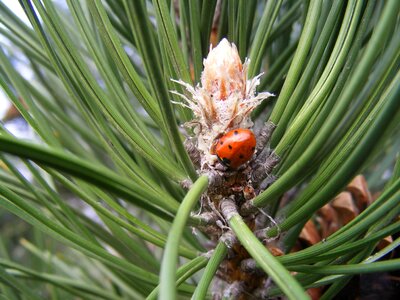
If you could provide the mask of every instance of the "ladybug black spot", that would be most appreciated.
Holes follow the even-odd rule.
[[[238,135],[239,133],[236,129],[234,132],[234,135]]]
[[[232,149],[232,146],[230,145],[227,146],[229,147],[227,148]]]
[[[223,141],[220,141],[220,145],[223,145]]]
[[[239,156],[240,159],[243,159],[244,157],[243,153],[242,155],[241,153]]]

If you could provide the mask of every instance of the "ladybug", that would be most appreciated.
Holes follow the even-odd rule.
[[[251,159],[254,153],[256,144],[256,139],[254,134],[251,130],[238,128],[230,131],[220,137],[216,139],[211,149],[211,154],[217,155],[219,161],[225,166],[233,169],[237,168]]]

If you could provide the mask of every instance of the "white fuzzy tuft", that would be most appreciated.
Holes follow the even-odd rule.
[[[175,91],[173,93],[179,95],[184,101],[181,105],[188,107],[192,110],[195,116],[195,121],[188,124],[194,127],[194,131],[198,139],[198,148],[201,152],[202,160],[201,165],[213,165],[216,160],[216,156],[210,154],[210,148],[216,138],[230,130],[237,128],[250,128],[254,125],[250,118],[250,113],[265,99],[274,95],[267,92],[260,93],[256,95],[256,88],[259,84],[261,74],[251,79],[247,80],[247,69],[249,62],[248,58],[242,65],[236,46],[223,39],[213,50],[210,46],[210,51],[206,59],[203,60],[204,68],[201,78],[201,85],[194,87],[187,83],[180,80],[172,80],[183,86],[192,97],[187,97]]]

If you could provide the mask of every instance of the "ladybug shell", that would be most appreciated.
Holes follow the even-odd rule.
[[[234,169],[245,163],[251,159],[254,153],[256,144],[256,140],[255,136],[251,130],[238,128],[240,129],[235,129],[228,132],[217,140],[212,150],[212,154],[216,154],[219,160],[222,164],[226,166]]]

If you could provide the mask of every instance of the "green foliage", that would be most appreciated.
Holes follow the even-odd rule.
[[[275,99],[264,104],[252,114],[257,125],[268,120],[277,125],[270,144],[282,161],[273,173],[278,179],[251,202],[258,208],[265,208],[280,224],[266,230],[266,239],[284,231],[278,242],[289,253],[305,222],[344,188],[360,172],[366,174],[370,187],[382,193],[369,207],[325,241],[297,252],[275,257],[262,245],[237,214],[229,220],[229,226],[260,267],[272,278],[275,284],[267,293],[272,296],[284,293],[291,299],[305,297],[304,288],[331,284],[323,297],[330,300],[353,274],[400,269],[399,259],[375,262],[400,244],[398,240],[379,252],[374,249],[381,238],[399,232],[400,192],[400,162],[395,163],[400,137],[400,62],[399,1],[306,1],[294,0],[272,1],[209,1],[123,0],[83,1],[19,0],[30,22],[26,24],[0,1],[0,83],[2,90],[34,132],[34,139],[26,140],[12,135],[2,122],[0,129],[0,299],[144,299],[204,298],[211,295],[210,283],[228,250],[224,243],[217,244],[214,252],[206,253],[207,236],[194,235],[190,226],[204,225],[199,217],[189,214],[207,185],[207,177],[197,175],[184,146],[180,125],[192,119],[191,110],[171,103],[181,101],[172,91],[186,93],[172,78],[198,84],[202,69],[202,59],[207,55],[210,39],[227,37],[237,45],[241,58],[250,57],[249,77],[264,71],[260,87],[276,94]],[[293,198],[287,206],[280,207],[282,196],[290,190]],[[183,180],[195,182],[189,192],[181,186]],[[22,64],[34,74],[27,76],[15,66]],[[390,181],[384,174],[392,173]]]

